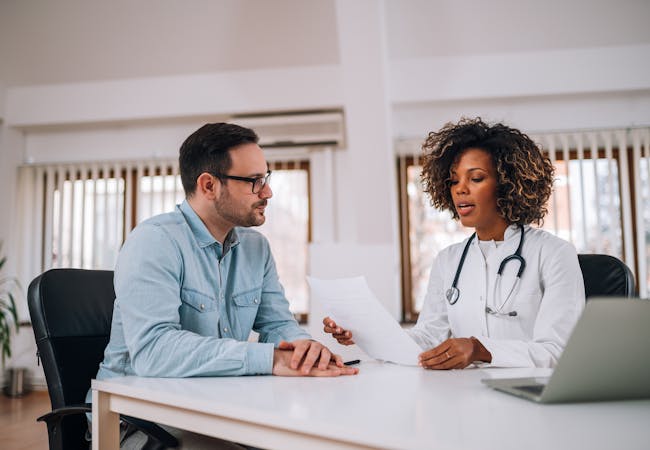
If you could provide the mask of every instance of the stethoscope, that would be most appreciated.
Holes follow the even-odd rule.
[[[501,277],[503,271],[508,262],[514,260],[519,262],[519,268],[516,275],[516,280],[505,299],[498,307],[495,304],[495,310],[486,305],[485,312],[492,315],[513,317],[517,316],[517,311],[502,312],[502,309],[518,286],[520,282],[522,274],[526,265],[525,259],[520,255],[524,240],[524,229],[523,225],[519,224],[520,232],[520,241],[515,253],[503,259],[499,266],[497,273],[497,277],[494,287],[494,295],[496,295],[498,285],[500,285]],[[452,285],[445,293],[446,298],[450,305],[456,304],[460,296],[460,292],[457,286],[458,280],[468,251],[471,243],[477,234],[473,233],[469,239],[465,246],[458,266],[455,275]]]

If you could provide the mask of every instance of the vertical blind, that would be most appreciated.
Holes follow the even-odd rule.
[[[632,146],[634,166],[633,170],[635,175],[634,180],[635,204],[635,218],[637,242],[636,252],[638,256],[639,292],[642,297],[648,297],[650,294],[650,271],[649,267],[650,251],[650,128],[634,130],[632,134]]]
[[[556,166],[558,180],[566,177],[563,183],[567,189],[556,186],[551,200],[552,222],[544,227],[573,243],[581,253],[606,253],[622,259],[634,271],[640,296],[647,297],[650,278],[648,263],[650,239],[650,216],[647,211],[650,206],[650,179],[648,168],[650,157],[650,128],[625,129],[595,130],[566,133],[547,133],[531,135],[534,140],[541,144]],[[571,225],[564,229],[557,221],[563,211],[557,205],[561,195],[567,195],[568,215]]]
[[[174,204],[181,201],[183,196],[176,178],[176,162],[159,160],[142,162],[118,162],[24,166],[20,168],[19,196],[21,205],[32,205],[23,211],[25,238],[29,240],[35,239],[30,260],[25,262],[25,267],[37,268],[37,272],[51,268],[70,267],[112,269],[120,246],[126,235],[139,221],[158,213],[171,210]]]

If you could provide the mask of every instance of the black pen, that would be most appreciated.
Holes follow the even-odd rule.
[[[349,366],[358,364],[362,361],[358,359],[354,360],[352,360],[350,361],[344,362],[344,365]]]

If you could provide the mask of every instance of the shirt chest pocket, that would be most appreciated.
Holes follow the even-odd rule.
[[[188,289],[182,289],[181,294],[181,306],[179,312],[180,316],[181,328],[185,330],[189,330],[201,335],[208,336],[216,334],[219,320],[219,314],[218,305],[216,299],[200,292]]]
[[[542,297],[543,295],[541,291],[535,290],[528,290],[518,293],[515,297],[512,307],[517,313],[516,322],[520,327],[522,332],[532,339],[532,331],[534,327],[541,304]]]
[[[181,297],[182,303],[189,307],[194,309],[199,312],[208,312],[213,311],[217,308],[217,304],[216,300],[212,297],[194,290],[186,289],[182,289],[181,293]]]
[[[261,288],[254,289],[231,296],[234,307],[232,321],[233,325],[236,323],[241,335],[247,337],[253,327],[257,312],[261,302]]]
[[[513,299],[513,303],[515,307],[525,308],[527,309],[538,310],[540,305],[543,294],[540,290],[524,290],[516,293],[512,295]]]

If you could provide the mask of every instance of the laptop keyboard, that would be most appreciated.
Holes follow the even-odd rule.
[[[539,385],[529,385],[517,386],[516,389],[535,394],[540,395],[543,391],[546,386],[542,384],[537,384]]]

